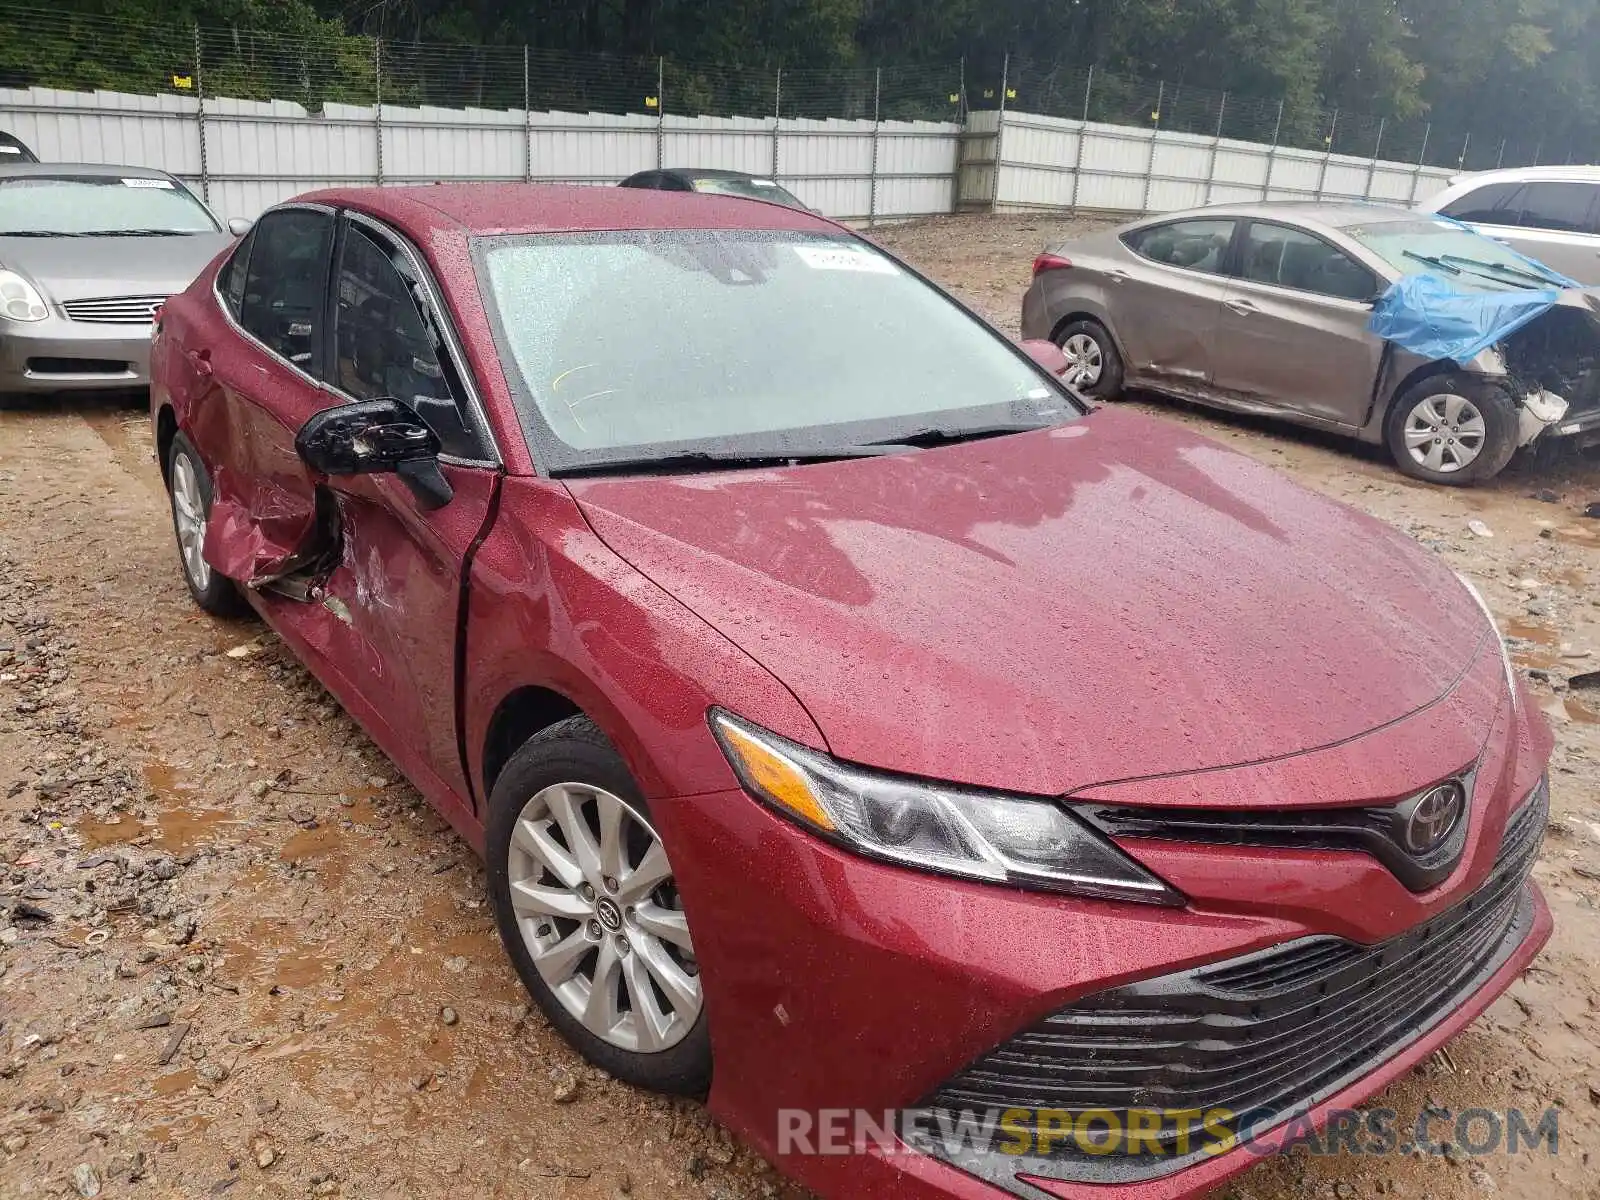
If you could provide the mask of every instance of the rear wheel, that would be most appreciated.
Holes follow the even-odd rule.
[[[1492,479],[1506,466],[1517,447],[1518,419],[1513,399],[1503,388],[1487,380],[1457,372],[1431,377],[1406,390],[1393,405],[1385,424],[1386,443],[1399,468],[1408,475],[1431,482],[1465,487]]]
[[[176,433],[169,449],[167,479],[174,527],[183,575],[194,600],[206,612],[219,616],[237,616],[247,611],[248,606],[232,581],[214,570],[202,555],[212,498],[211,480],[196,451],[182,433]]]
[[[501,939],[527,989],[554,1026],[590,1061],[628,1083],[662,1092],[701,1096],[710,1086],[711,1056],[698,963],[672,868],[645,801],[617,751],[591,721],[581,716],[567,719],[534,736],[513,755],[494,785],[486,841],[489,887]]]
[[[1068,366],[1061,378],[1085,395],[1108,400],[1116,399],[1122,392],[1124,376],[1124,366],[1115,344],[1105,327],[1094,321],[1086,319],[1070,323],[1058,332],[1056,341],[1067,360]]]

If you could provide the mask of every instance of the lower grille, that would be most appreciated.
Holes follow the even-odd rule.
[[[148,325],[153,322],[155,310],[169,298],[157,295],[72,300],[63,302],[62,308],[71,320],[90,323]]]
[[[120,376],[133,374],[130,365],[127,361],[52,357],[33,357],[26,360],[26,373],[31,376]]]
[[[1078,1114],[1103,1109],[1225,1110],[1238,1115],[1231,1128],[1264,1131],[1316,1104],[1417,1040],[1483,984],[1525,938],[1532,920],[1532,902],[1525,885],[1541,845],[1548,814],[1548,791],[1543,781],[1508,823],[1494,872],[1474,894],[1419,926],[1378,945],[1365,946],[1329,936],[1310,937],[1219,963],[1106,990],[1068,1006],[1003,1044],[953,1077],[921,1106],[946,1122],[975,1110],[1048,1109]],[[1173,1127],[1157,1132],[1161,1153],[1087,1155],[1064,1143],[1049,1160],[957,1163],[1015,1191],[1013,1174],[1025,1166],[1051,1176],[1094,1182],[1127,1182],[1169,1174],[1200,1155]]]

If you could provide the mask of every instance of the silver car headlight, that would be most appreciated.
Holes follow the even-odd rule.
[[[782,815],[826,839],[864,855],[900,865],[985,882],[1119,900],[1181,906],[1185,898],[1055,801],[1005,794],[872,771],[837,761],[715,708],[708,719],[717,741],[747,791]]]
[[[1514,708],[1519,704],[1519,692],[1515,665],[1511,658],[1509,648],[1504,638],[1500,633],[1498,623],[1486,600],[1477,587],[1463,574],[1457,571],[1456,576],[1475,601],[1493,629],[1501,652],[1502,663],[1508,688]]]
[[[49,308],[39,290],[25,277],[14,271],[0,268],[0,313],[12,320],[22,322],[34,322],[44,320],[49,314]]]

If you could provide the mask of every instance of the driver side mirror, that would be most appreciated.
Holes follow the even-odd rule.
[[[408,405],[393,397],[345,404],[318,412],[305,422],[296,437],[296,450],[303,462],[316,473],[331,477],[394,472],[404,481],[425,510],[439,509],[453,497],[453,490],[438,465],[439,438]]]
[[[230,218],[227,223],[227,228],[230,234],[236,238],[241,238],[248,234],[255,224],[252,220],[241,218]]]

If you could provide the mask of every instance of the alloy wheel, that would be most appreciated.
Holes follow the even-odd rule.
[[[665,1051],[681,1042],[694,1027],[704,1005],[698,966],[665,848],[645,816],[619,797],[591,784],[563,783],[544,788],[523,805],[512,834],[508,866],[510,901],[522,937],[538,974],[562,1005],[594,1035],[620,1049],[644,1053]]]
[[[186,453],[179,452],[172,461],[172,499],[176,531],[185,570],[196,590],[204,592],[210,583],[210,568],[203,555],[206,522],[204,502],[200,490],[198,474],[192,461]]]
[[[1091,387],[1099,381],[1103,368],[1103,359],[1101,347],[1094,338],[1085,333],[1076,333],[1066,339],[1060,346],[1069,366],[1062,376],[1067,384],[1078,387]]]
[[[1425,397],[1414,406],[1406,417],[1403,433],[1406,450],[1417,463],[1432,471],[1448,474],[1463,470],[1477,459],[1485,444],[1487,429],[1483,415],[1469,398],[1455,393],[1441,393]]]

